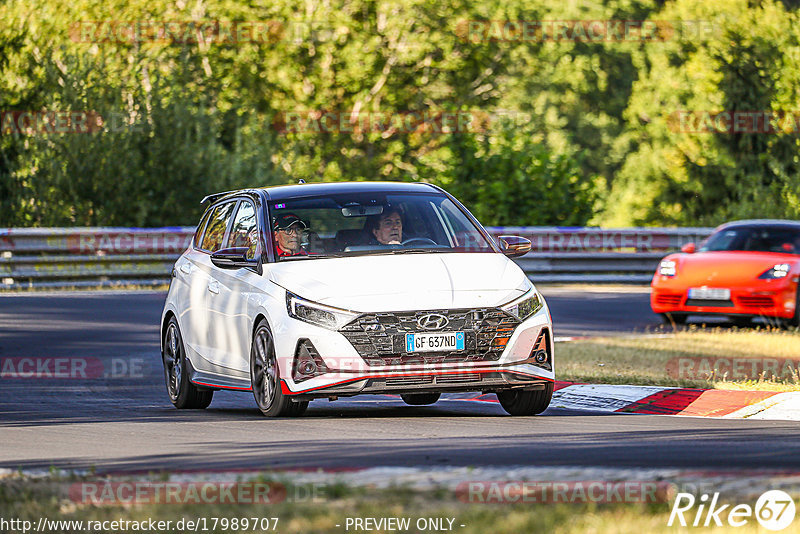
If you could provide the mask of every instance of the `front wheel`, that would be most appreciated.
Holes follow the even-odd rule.
[[[420,405],[430,405],[436,403],[439,399],[441,395],[440,393],[417,393],[413,394],[402,394],[401,397],[404,402],[409,405],[419,406]]]
[[[507,413],[514,416],[535,415],[541,413],[546,410],[550,403],[552,398],[554,387],[553,382],[548,382],[544,389],[528,391],[522,390],[515,390],[499,392],[496,394],[501,405]]]
[[[270,329],[266,321],[262,320],[257,327],[253,339],[251,350],[251,384],[255,400],[262,413],[268,417],[291,416],[299,416],[305,411],[309,401],[295,402],[289,396],[282,393],[279,369],[275,351],[274,342]]]
[[[790,327],[800,327],[800,287],[799,285],[796,297],[795,308],[795,312],[793,317],[787,321]]]
[[[661,313],[660,315],[663,323],[668,324],[682,325],[686,323],[688,317],[686,314],[668,313]]]
[[[189,379],[189,374],[187,370],[185,350],[181,334],[176,320],[173,316],[168,323],[164,339],[162,357],[164,367],[166,384],[169,397],[174,406],[179,409],[203,409],[209,406],[213,397],[213,390],[197,388]]]

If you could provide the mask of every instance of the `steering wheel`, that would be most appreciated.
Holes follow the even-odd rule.
[[[402,245],[408,245],[417,242],[423,244],[439,245],[435,241],[429,238],[423,237],[412,237],[402,242]]]

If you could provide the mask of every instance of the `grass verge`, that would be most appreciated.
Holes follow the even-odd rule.
[[[556,351],[557,379],[567,381],[621,384],[673,386],[713,389],[738,389],[784,391],[800,391],[800,332],[784,330],[732,330],[724,329],[702,330],[689,327],[687,331],[650,336],[595,338],[558,344]]]
[[[670,510],[670,502],[612,504],[580,503],[544,504],[540,503],[488,504],[464,502],[451,490],[417,491],[402,487],[380,489],[340,485],[328,486],[317,499],[290,499],[272,504],[215,504],[105,505],[99,506],[79,503],[65,495],[63,482],[58,483],[51,480],[21,480],[7,479],[0,482],[0,518],[29,521],[36,526],[41,518],[60,521],[83,521],[82,525],[72,525],[48,530],[52,532],[86,532],[87,521],[171,521],[173,526],[158,532],[184,532],[175,524],[181,519],[195,521],[205,519],[205,526],[197,529],[202,532],[279,532],[283,534],[366,532],[429,532],[443,529],[414,528],[419,518],[440,520],[442,525],[453,525],[448,530],[465,534],[514,534],[527,532],[588,533],[675,532],[675,527],[667,527]],[[413,528],[401,530],[373,528],[365,529],[346,528],[348,518],[389,518],[408,518]],[[232,527],[234,518],[263,518],[278,519],[276,529]],[[295,494],[296,488],[288,486],[287,495]],[[217,528],[213,528],[214,518],[217,518]],[[741,532],[749,529],[729,529]]]

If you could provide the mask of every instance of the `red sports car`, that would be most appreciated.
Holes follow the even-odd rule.
[[[684,323],[688,315],[721,315],[730,317],[736,324],[745,324],[755,317],[765,317],[800,326],[800,293],[798,281],[800,277],[800,222],[783,220],[748,220],[728,223],[716,228],[712,235],[697,249],[693,242],[683,246],[681,253],[670,254],[662,260],[652,280],[651,305],[654,312],[661,314],[666,322]]]

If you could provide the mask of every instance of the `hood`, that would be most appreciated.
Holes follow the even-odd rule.
[[[700,252],[692,254],[679,254],[669,259],[677,260],[677,279],[689,284],[718,286],[728,284],[740,284],[744,281],[756,281],[760,275],[777,264],[782,263],[795,264],[798,260],[797,256],[788,254],[764,252],[734,251],[715,251],[711,252]]]
[[[483,253],[436,253],[412,254],[383,255],[291,261],[283,262],[269,266],[268,277],[272,282],[304,298],[331,306],[362,312],[395,311],[496,306],[506,303],[523,294],[531,287],[531,283],[517,265],[501,254]]]

